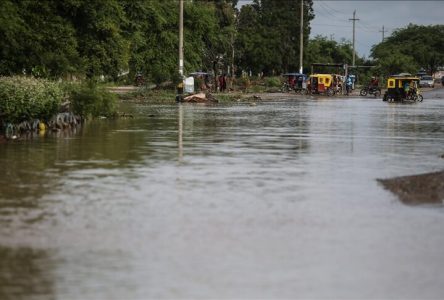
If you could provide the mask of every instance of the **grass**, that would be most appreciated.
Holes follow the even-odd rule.
[[[142,88],[135,91],[119,94],[118,95],[119,100],[127,102],[141,103],[152,104],[172,104],[176,103],[176,91],[172,90],[150,90]],[[212,96],[220,102],[218,103],[224,103],[241,102],[252,101],[251,93],[261,93],[269,91],[264,87],[260,86],[260,87],[248,89],[247,93],[240,91],[234,91],[226,93],[212,93]]]

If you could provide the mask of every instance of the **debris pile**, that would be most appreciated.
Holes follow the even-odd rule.
[[[184,97],[178,98],[179,101],[177,102],[190,103],[215,103],[219,101],[210,93],[198,93],[196,94],[192,94],[188,96]]]

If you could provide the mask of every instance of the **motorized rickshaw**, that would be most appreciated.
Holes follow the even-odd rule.
[[[283,92],[289,92],[293,90],[297,93],[303,93],[306,89],[306,84],[305,82],[307,77],[305,74],[297,73],[287,73],[282,75],[282,76],[286,78],[281,88],[282,93]]]
[[[383,101],[394,102],[413,101],[417,101],[422,102],[424,97],[420,94],[419,87],[419,82],[420,78],[409,75],[392,75],[387,80],[387,90],[383,97]]]
[[[338,92],[337,86],[334,85],[334,78],[332,74],[314,74],[309,77],[307,88],[307,92],[310,94],[324,94],[328,96],[333,96],[337,92]]]

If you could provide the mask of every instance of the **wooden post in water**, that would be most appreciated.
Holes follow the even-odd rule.
[[[301,0],[301,5],[300,24],[300,59],[299,64],[300,68],[299,69],[299,73],[303,74],[303,25],[304,7],[304,0]]]
[[[183,75],[184,58],[183,49],[183,12],[184,6],[183,0],[179,0],[179,7],[180,5],[179,14],[180,12],[179,21],[179,73],[182,77]]]

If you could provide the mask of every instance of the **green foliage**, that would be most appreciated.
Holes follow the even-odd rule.
[[[166,81],[176,81],[178,60],[178,20],[179,6],[177,0],[62,0],[32,1],[0,0],[0,75],[32,75],[36,77],[54,79],[76,77],[93,79],[100,77],[115,81],[122,80],[121,74],[129,70],[128,81],[132,82],[136,73],[142,72],[146,80],[159,84]],[[269,75],[298,70],[299,45],[300,1],[255,0],[250,4],[243,5],[239,12],[236,7],[238,0],[196,0],[185,1],[184,18],[184,39],[185,73],[201,70],[212,71],[216,74],[227,73],[229,65],[233,70],[236,64],[238,70]],[[396,31],[382,43],[373,47],[372,56],[378,64],[377,72],[384,74],[409,71],[415,73],[419,67],[432,73],[444,64],[444,25],[424,26],[410,25]],[[313,0],[304,0],[304,60],[307,72],[310,64],[314,62],[345,63],[351,64],[352,51],[350,43],[331,41],[324,37],[317,37],[309,41],[310,22],[313,18]],[[367,63],[358,57],[355,64]]]
[[[17,1],[5,0],[0,2],[0,37],[3,41],[0,45],[0,74],[6,75],[19,74],[23,73],[36,75],[40,77],[58,77],[64,74],[73,73],[79,68],[79,58],[77,50],[77,42],[72,24],[62,17],[57,9],[58,2],[54,1]]]
[[[130,93],[124,94],[118,94],[119,99],[126,101],[130,101],[140,103],[140,102],[159,103],[172,103],[170,104],[176,103],[176,92],[171,90],[151,90],[144,88],[139,88],[138,90]]]
[[[396,30],[383,42],[373,47],[370,55],[377,61],[380,71],[385,74],[392,74],[402,72],[416,73],[419,68],[423,68],[430,74],[436,72],[438,68],[444,64],[444,25],[423,26],[410,24],[408,27]]]
[[[30,77],[18,76],[13,77],[0,77],[0,119],[6,122],[17,123],[26,120],[36,119],[35,118],[47,121],[58,112],[59,106],[64,97],[63,91],[57,83],[42,79],[38,79]]]
[[[100,87],[91,81],[89,83],[77,86],[72,86],[68,89],[70,92],[70,99],[74,113],[86,117],[97,117],[101,116],[110,117],[114,117],[117,112],[117,96],[108,91],[104,87]]]
[[[266,78],[265,79],[265,86],[268,87],[281,87],[282,83],[279,77],[268,77]]]
[[[19,13],[19,6],[11,0],[2,0],[0,3],[0,41],[1,39],[0,48],[0,75],[10,75],[18,73],[23,65],[23,60],[27,58],[23,55],[16,55],[23,52],[24,47],[23,45],[26,40],[24,36],[25,28],[25,24]]]
[[[378,64],[377,67],[378,73],[386,75],[395,74],[406,72],[409,73],[414,74],[418,71],[419,67],[417,63],[412,56],[402,54],[400,51],[394,50],[392,52],[388,52],[382,59],[378,60]]]
[[[342,63],[352,65],[352,55],[353,55],[351,43],[347,41],[343,41],[339,43],[336,41],[327,39],[327,37],[321,36],[316,36],[315,38],[310,40],[306,49],[306,63],[308,66],[314,63]],[[359,65],[363,63],[362,59],[357,56],[355,64]]]
[[[0,5],[0,37],[3,41],[0,45],[0,74],[4,75],[21,74],[31,74],[38,77],[57,78],[73,75],[85,75],[89,77],[94,77],[104,75],[116,79],[119,72],[127,67],[128,55],[127,42],[122,35],[121,24],[125,24],[125,16],[119,0],[96,0],[82,1],[74,0],[52,1],[23,1],[1,0]]]
[[[128,54],[128,42],[124,37],[121,26],[127,22],[125,14],[122,6],[118,0],[90,0],[88,1],[81,1],[72,20],[77,32],[79,48],[79,52],[85,64],[86,76],[92,78],[102,75],[107,75],[116,80],[120,72],[127,68]]]
[[[252,5],[244,5],[241,9],[239,16],[237,47],[239,51],[238,59],[238,63],[241,68],[246,71],[250,70],[255,74],[263,72],[267,75],[298,70],[299,43],[300,45],[299,31],[300,1],[295,1],[255,0]],[[314,1],[306,0],[304,3],[304,43],[307,44],[309,33],[309,23],[314,17],[312,6]]]

